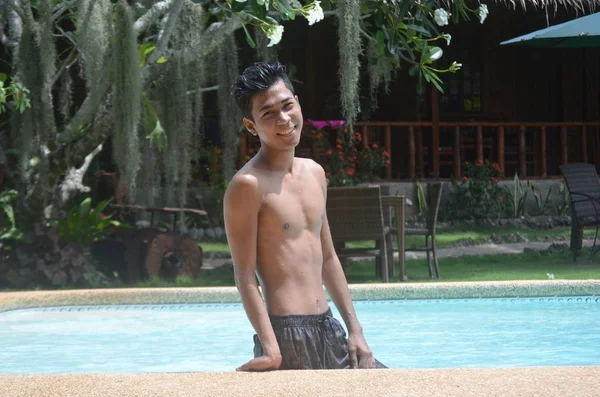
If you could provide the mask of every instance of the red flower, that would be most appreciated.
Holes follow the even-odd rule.
[[[339,145],[336,145],[336,147],[338,150],[342,150],[343,148],[341,144],[337,144]]]
[[[356,132],[355,134],[355,138],[359,141],[363,140],[362,139],[362,137],[360,133]]]
[[[383,154],[384,157],[389,158],[390,155],[389,154],[387,151],[384,151]]]
[[[351,168],[347,171],[347,175],[352,176],[353,176],[355,172],[353,168]]]
[[[328,149],[326,153],[327,155],[331,155],[333,153],[331,149]]]
[[[375,149],[379,148],[379,145],[377,143],[373,143],[372,146],[373,149]]]
[[[336,141],[337,144],[342,144],[343,142],[339,137]]]
[[[319,132],[316,136],[318,140],[321,140],[323,138],[323,134]]]
[[[483,165],[483,161],[481,160],[477,160],[476,165],[478,167],[482,166]]]

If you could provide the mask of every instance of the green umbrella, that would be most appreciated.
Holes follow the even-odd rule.
[[[502,42],[501,45],[515,45],[535,47],[570,48],[591,48],[595,47],[600,48],[600,12],[570,21],[543,29],[509,40]]]

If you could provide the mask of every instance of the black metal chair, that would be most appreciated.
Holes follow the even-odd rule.
[[[583,231],[584,227],[595,226],[596,230],[595,236],[590,255],[594,255],[597,251],[596,246],[600,224],[600,180],[594,165],[585,163],[569,163],[561,166],[560,169],[565,181],[566,186],[570,196],[572,216],[571,241],[571,248],[574,254],[575,261],[582,248],[583,236]]]
[[[431,255],[433,256],[433,262],[435,266],[436,278],[440,278],[439,264],[438,263],[436,249],[436,229],[437,221],[442,195],[443,187],[443,183],[434,183],[429,185],[427,192],[427,204],[428,208],[425,228],[405,228],[405,236],[414,235],[421,235],[425,236],[425,247],[419,248],[405,248],[405,252],[414,251],[426,252],[430,278],[433,278],[433,273]]]

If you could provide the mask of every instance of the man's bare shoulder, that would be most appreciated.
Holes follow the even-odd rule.
[[[322,166],[318,163],[312,159],[306,158],[296,158],[296,161],[300,161],[299,162],[306,167],[306,169],[313,173],[319,180],[325,180],[325,172]]]
[[[225,195],[226,200],[232,203],[244,202],[248,203],[259,199],[259,178],[254,174],[250,168],[242,168],[235,174],[229,183],[226,190]]]

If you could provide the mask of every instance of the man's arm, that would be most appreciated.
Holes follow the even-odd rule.
[[[259,290],[256,277],[258,213],[260,208],[260,197],[256,177],[249,175],[239,175],[234,178],[225,192],[224,201],[224,215],[227,238],[233,261],[235,280],[246,313],[263,346],[264,356],[252,359],[237,370],[244,371],[277,370],[281,364],[281,353],[264,303]]]
[[[323,265],[322,276],[325,287],[341,315],[349,331],[348,340],[349,346],[350,364],[352,368],[373,368],[375,364],[372,354],[363,335],[362,327],[359,322],[353,305],[349,290],[347,281],[341,264],[335,250],[330,231],[327,215],[325,212],[320,236],[323,256]],[[323,169],[319,166],[318,176],[322,183],[325,199],[327,195],[327,185]]]

